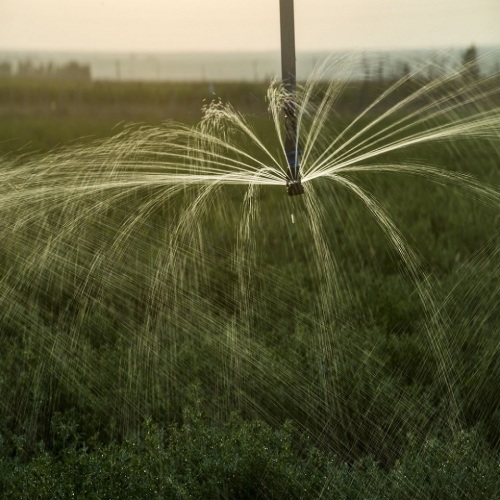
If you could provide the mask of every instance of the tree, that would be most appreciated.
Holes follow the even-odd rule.
[[[462,55],[462,62],[463,74],[466,79],[475,80],[479,79],[480,73],[477,49],[473,43]]]
[[[12,74],[12,66],[10,62],[0,62],[0,77],[10,77]]]

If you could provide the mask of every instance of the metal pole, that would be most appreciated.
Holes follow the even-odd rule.
[[[291,93],[295,92],[296,84],[296,66],[295,43],[294,14],[294,0],[280,0],[280,12],[281,34],[281,52],[282,74],[282,79],[286,89]]]
[[[285,100],[284,110],[285,122],[285,151],[287,158],[288,165],[287,182],[287,191],[290,196],[304,193],[304,191],[301,181],[299,164],[300,158],[300,151],[297,139],[297,123],[294,97],[296,90],[296,66],[295,43],[294,14],[294,5],[293,0],[280,0],[281,53],[282,73],[282,79],[285,89],[290,96],[290,99]]]

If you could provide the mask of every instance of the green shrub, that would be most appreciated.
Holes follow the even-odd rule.
[[[165,430],[147,421],[140,436],[117,444],[106,445],[94,443],[87,447],[73,431],[73,440],[62,439],[69,444],[55,456],[40,446],[36,456],[28,462],[2,455],[0,462],[0,498],[118,498],[122,499],[159,498],[225,498],[229,499],[260,498],[335,498],[342,499],[363,498],[396,499],[406,498],[493,499],[500,486],[498,471],[500,457],[491,454],[477,432],[449,432],[420,443],[411,438],[405,444],[401,457],[392,468],[384,469],[369,455],[349,465],[333,454],[321,452],[289,423],[275,429],[260,421],[245,421],[234,414],[226,424],[212,425],[192,411],[185,414],[185,423]]]

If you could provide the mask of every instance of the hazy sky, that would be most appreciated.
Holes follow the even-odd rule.
[[[0,49],[41,50],[166,51],[193,51],[274,50],[279,48],[279,0],[0,0]],[[333,50],[347,48],[413,48],[467,46],[471,44],[500,44],[500,0],[295,0],[297,50]]]

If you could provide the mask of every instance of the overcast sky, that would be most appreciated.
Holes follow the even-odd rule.
[[[0,50],[25,50],[146,51],[248,51],[275,50],[279,48],[279,0],[0,0]],[[297,50],[336,50],[348,48],[369,49],[423,48],[500,44],[500,0],[295,0]]]

